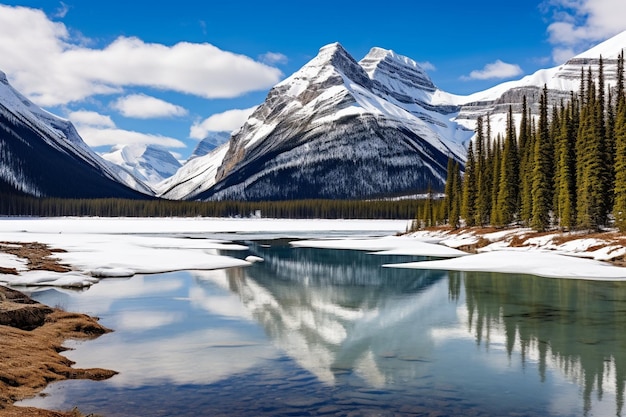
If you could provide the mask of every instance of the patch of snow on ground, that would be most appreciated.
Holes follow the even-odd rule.
[[[18,271],[25,271],[26,269],[27,262],[25,259],[17,257],[16,255],[0,252],[0,266],[11,269],[12,267]]]
[[[182,270],[209,270],[251,265],[247,261],[217,254],[219,250],[244,250],[248,248],[227,241],[203,238],[201,234],[243,232],[252,233],[267,232],[287,234],[291,232],[315,230],[320,233],[343,231],[387,231],[391,234],[405,230],[408,221],[316,220],[234,219],[180,218],[2,218],[0,222],[0,233],[4,241],[15,242],[38,242],[67,251],[54,254],[62,263],[70,265],[78,271],[62,274],[45,271],[35,271],[25,272],[20,275],[0,275],[0,281],[12,285],[43,285],[73,287],[90,286],[102,277],[131,276],[138,273],[158,273]],[[0,266],[26,268],[16,257],[0,254]]]
[[[626,268],[615,267],[609,264],[597,261],[572,257],[554,253],[535,250],[525,251],[500,251],[488,252],[452,259],[384,265],[385,267],[463,271],[473,271],[529,274],[546,277],[612,281],[626,279]]]

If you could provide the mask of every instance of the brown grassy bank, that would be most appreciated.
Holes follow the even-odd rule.
[[[66,350],[62,345],[66,339],[92,339],[110,331],[98,323],[97,319],[83,314],[67,312],[38,303],[19,291],[0,286],[0,417],[26,416],[55,417],[75,417],[81,414],[76,410],[61,412],[14,406],[15,401],[34,396],[51,382],[69,379],[81,379],[102,380],[112,377],[117,372],[98,368],[92,369],[72,368],[73,362],[60,354]],[[69,270],[52,258],[53,252],[44,245],[34,243],[20,244],[0,245],[0,250],[17,255],[28,260],[28,269]],[[5,268],[1,273],[12,273]]]

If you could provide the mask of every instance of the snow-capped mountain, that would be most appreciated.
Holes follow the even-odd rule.
[[[216,173],[226,154],[229,145],[226,143],[215,149],[206,155],[189,159],[174,175],[157,184],[153,187],[157,195],[163,198],[174,200],[185,199],[192,199],[215,184]]]
[[[206,155],[210,153],[217,148],[230,140],[231,132],[223,131],[208,132],[208,136],[200,141],[189,158],[189,160],[202,156]]]
[[[602,57],[604,78],[607,85],[615,86],[618,56],[626,47],[626,31],[617,35],[572,58],[562,65],[547,69],[543,69],[517,80],[502,83],[489,89],[466,96],[450,96],[450,103],[462,105],[461,110],[455,120],[470,129],[475,129],[475,121],[478,116],[490,115],[493,134],[503,133],[505,129],[506,114],[510,105],[518,116],[515,121],[519,124],[523,99],[525,95],[534,115],[538,115],[538,108],[539,98],[544,85],[549,89],[548,95],[550,103],[557,103],[562,99],[566,100],[570,98],[570,93],[579,91],[581,80],[581,70],[586,74],[589,69],[597,77],[601,57]]]
[[[151,186],[154,185],[175,174],[182,165],[167,149],[157,145],[133,144],[131,145],[122,145],[114,146],[109,153],[101,155],[104,159],[121,167],[132,173],[134,177]]]
[[[71,123],[47,112],[34,104],[10,85],[5,74],[0,71],[0,191],[15,192],[36,196],[77,197],[85,198],[110,197],[143,198],[144,195],[122,184],[119,170],[111,166],[87,146]],[[152,192],[139,181],[134,181],[135,188],[147,193]]]
[[[421,68],[413,60],[376,47],[360,62],[355,61],[340,44],[336,43],[321,48],[318,55],[301,69],[271,89],[264,103],[257,108],[240,130],[233,134],[215,177],[215,184],[195,182],[192,193],[183,198],[220,199],[367,198],[376,196],[426,190],[429,185],[438,189],[443,186],[448,155],[463,162],[466,143],[474,133],[449,120],[458,112],[459,106],[441,102],[441,93]]]

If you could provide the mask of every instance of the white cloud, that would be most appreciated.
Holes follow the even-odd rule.
[[[190,129],[189,137],[191,138],[200,140],[206,137],[209,131],[233,131],[241,127],[257,107],[256,106],[246,109],[237,109],[229,110],[219,114],[215,114],[200,122],[194,123]]]
[[[80,135],[89,146],[94,147],[109,145],[142,144],[155,144],[167,147],[182,148],[187,146],[178,139],[160,135],[156,135],[114,128],[101,128],[85,126],[81,127],[76,126]]]
[[[113,121],[110,116],[100,114],[96,112],[92,111],[80,110],[82,111],[78,111],[72,112],[68,115],[68,119],[77,126],[86,126],[97,127],[110,128],[115,127],[115,123]]]
[[[65,24],[51,21],[41,10],[0,5],[0,67],[9,77],[14,86],[38,104],[44,106],[52,106],[82,100],[93,95],[119,93],[127,86],[142,86],[185,93],[207,98],[231,98],[249,92],[268,88],[278,82],[282,75],[280,70],[247,57],[222,50],[210,44],[181,42],[172,46],[144,42],[136,37],[119,37],[112,43],[101,49],[88,48],[84,39],[72,39]]]
[[[501,79],[514,77],[523,74],[523,70],[516,64],[512,64],[506,63],[500,60],[496,60],[495,62],[484,65],[486,66],[481,70],[475,70],[471,72],[469,76],[461,77],[465,80],[472,80]]]
[[[69,11],[69,6],[63,2],[60,2],[60,5],[55,12],[53,16],[53,17],[58,18],[64,18],[67,14]]]
[[[100,114],[96,112],[81,110],[82,111],[71,112],[68,116],[69,120],[74,124],[79,134],[88,145],[94,147],[109,145],[144,144],[157,144],[166,147],[182,148],[187,146],[178,139],[160,135],[148,134],[134,131],[130,131],[117,128],[110,116]]]
[[[426,71],[436,71],[436,69],[435,65],[428,61],[424,61],[426,62],[419,62],[418,65]]]
[[[284,64],[288,63],[288,58],[286,55],[279,53],[271,52],[267,52],[259,57],[259,61],[260,61],[269,65]]]
[[[553,60],[557,63],[563,63],[574,55],[583,51],[597,43],[626,30],[626,21],[624,17],[626,13],[626,2],[615,0],[546,0],[543,5],[546,12],[551,14],[550,18],[553,22],[548,26],[549,40],[554,47],[553,52]]]
[[[128,96],[122,97],[111,104],[112,108],[119,111],[123,116],[128,117],[143,119],[166,117],[174,117],[187,115],[187,110],[182,107],[157,98],[142,94],[134,94]]]

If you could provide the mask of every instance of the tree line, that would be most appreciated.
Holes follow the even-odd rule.
[[[39,216],[46,217],[69,216],[128,217],[243,217],[260,216],[270,218],[286,218],[311,219],[315,218],[336,219],[412,219],[421,206],[428,204],[427,200],[400,200],[396,201],[382,200],[306,200],[250,202],[246,201],[216,201],[210,202],[160,200],[156,199],[146,200],[119,199],[115,198],[95,199],[40,198],[18,194],[0,193],[0,215],[9,216]]]
[[[523,225],[541,231],[557,228],[563,230],[600,230],[606,227],[614,226],[626,232],[626,98],[624,90],[624,52],[618,56],[616,86],[612,89],[605,86],[603,60],[600,56],[597,75],[590,68],[582,69],[579,93],[571,92],[568,99],[549,105],[549,92],[545,84],[539,102],[539,114],[532,114],[524,96],[519,129],[515,128],[512,107],[508,111],[505,131],[492,138],[489,117],[478,117],[474,141],[468,144],[467,161],[462,174],[459,163],[449,159],[444,201],[430,203],[430,209],[418,213],[414,228],[442,224],[453,226],[494,226]]]

